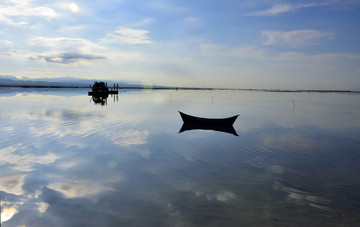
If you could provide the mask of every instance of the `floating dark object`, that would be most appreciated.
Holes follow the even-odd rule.
[[[114,84],[114,89],[109,89],[107,86],[107,84],[101,81],[99,82],[94,82],[94,84],[92,87],[90,84],[90,86],[92,90],[91,92],[88,92],[88,95],[95,96],[99,96],[103,97],[108,95],[111,94],[118,94],[118,90],[116,89]]]
[[[237,115],[227,118],[204,118],[193,116],[183,113],[179,111],[180,114],[184,123],[185,124],[189,125],[208,126],[220,126],[224,127],[228,126],[232,126],[235,121],[239,115]]]
[[[237,134],[235,130],[232,125],[235,121],[239,115],[237,115],[227,118],[205,118],[197,117],[186,114],[179,111],[179,112],[184,123],[181,129],[180,128],[180,132],[197,129],[208,130],[220,131],[223,132],[230,133],[237,136]]]

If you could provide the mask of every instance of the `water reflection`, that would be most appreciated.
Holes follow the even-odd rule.
[[[97,105],[106,106],[107,104],[107,99],[109,98],[109,94],[107,93],[103,94],[94,94],[90,96],[92,97],[90,101],[91,101],[95,104],[93,105]],[[114,100],[112,101],[114,102],[118,102],[118,94],[110,94],[110,99]]]
[[[65,179],[67,180],[63,182],[61,181],[54,182],[48,185],[47,188],[59,192],[66,198],[77,198],[82,197],[93,198],[95,197],[102,192],[103,192],[107,190],[115,190],[110,188],[109,188],[99,184],[99,183],[87,180],[81,179]]]
[[[203,125],[198,125],[186,124],[187,123],[183,124],[179,132],[179,133],[191,130],[209,130],[223,132],[232,134],[236,136],[238,136],[237,132],[236,131],[233,126],[221,126]]]
[[[24,180],[26,175],[22,174],[17,174],[19,175],[8,176],[10,177],[4,177],[0,178],[0,190],[6,193],[11,194],[18,195],[22,195],[23,193],[23,188]]]
[[[286,186],[279,183],[276,184],[277,189],[281,190],[287,193],[288,199],[295,204],[304,206],[308,205],[310,206],[318,209],[329,210],[331,206],[331,200],[329,199],[317,196],[309,192],[304,191]]]
[[[360,191],[360,181],[356,173],[360,171],[358,150],[360,138],[360,102],[358,96],[311,94],[288,94],[205,92],[171,92],[171,102],[164,101],[171,91],[134,91],[120,94],[121,104],[108,105],[104,108],[94,108],[83,92],[72,91],[42,92],[33,91],[0,95],[0,101],[6,108],[0,108],[0,172],[1,218],[2,226],[201,226],[279,226],[336,225],[355,226],[359,223]],[[241,116],[232,127],[240,136],[229,136],[225,133],[208,133],[202,130],[195,131],[183,124],[186,133],[177,134],[182,122],[177,113],[178,109],[188,110],[203,116],[220,110],[226,116],[241,112]],[[296,111],[292,111],[292,100],[296,100]],[[213,102],[209,102],[209,97],[214,97]]]
[[[17,203],[5,202],[1,202],[1,222],[5,222],[11,219],[18,211],[19,206],[23,204],[24,203]]]

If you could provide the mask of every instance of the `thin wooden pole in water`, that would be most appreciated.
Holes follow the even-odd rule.
[[[294,112],[295,108],[295,101],[293,100],[292,99],[293,103],[293,107],[292,112]]]

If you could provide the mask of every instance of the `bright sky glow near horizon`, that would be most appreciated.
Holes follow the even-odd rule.
[[[316,89],[345,89],[360,90],[360,0],[230,0],[221,1],[203,0],[192,1],[158,0],[141,1],[137,0],[66,1],[58,0],[0,0],[0,76],[11,75],[19,78],[60,77],[69,77],[134,81],[150,84],[178,86],[245,88]]]

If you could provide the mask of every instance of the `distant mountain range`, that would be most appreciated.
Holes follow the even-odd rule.
[[[77,78],[71,77],[45,78],[37,79],[18,79],[12,76],[0,76],[0,86],[4,86],[11,87],[9,86],[22,87],[74,87],[87,88],[95,82],[100,80],[84,79]],[[135,82],[133,83],[117,81],[107,80],[101,80],[107,83],[110,88],[113,84],[117,84],[121,87],[143,87],[140,85]]]

